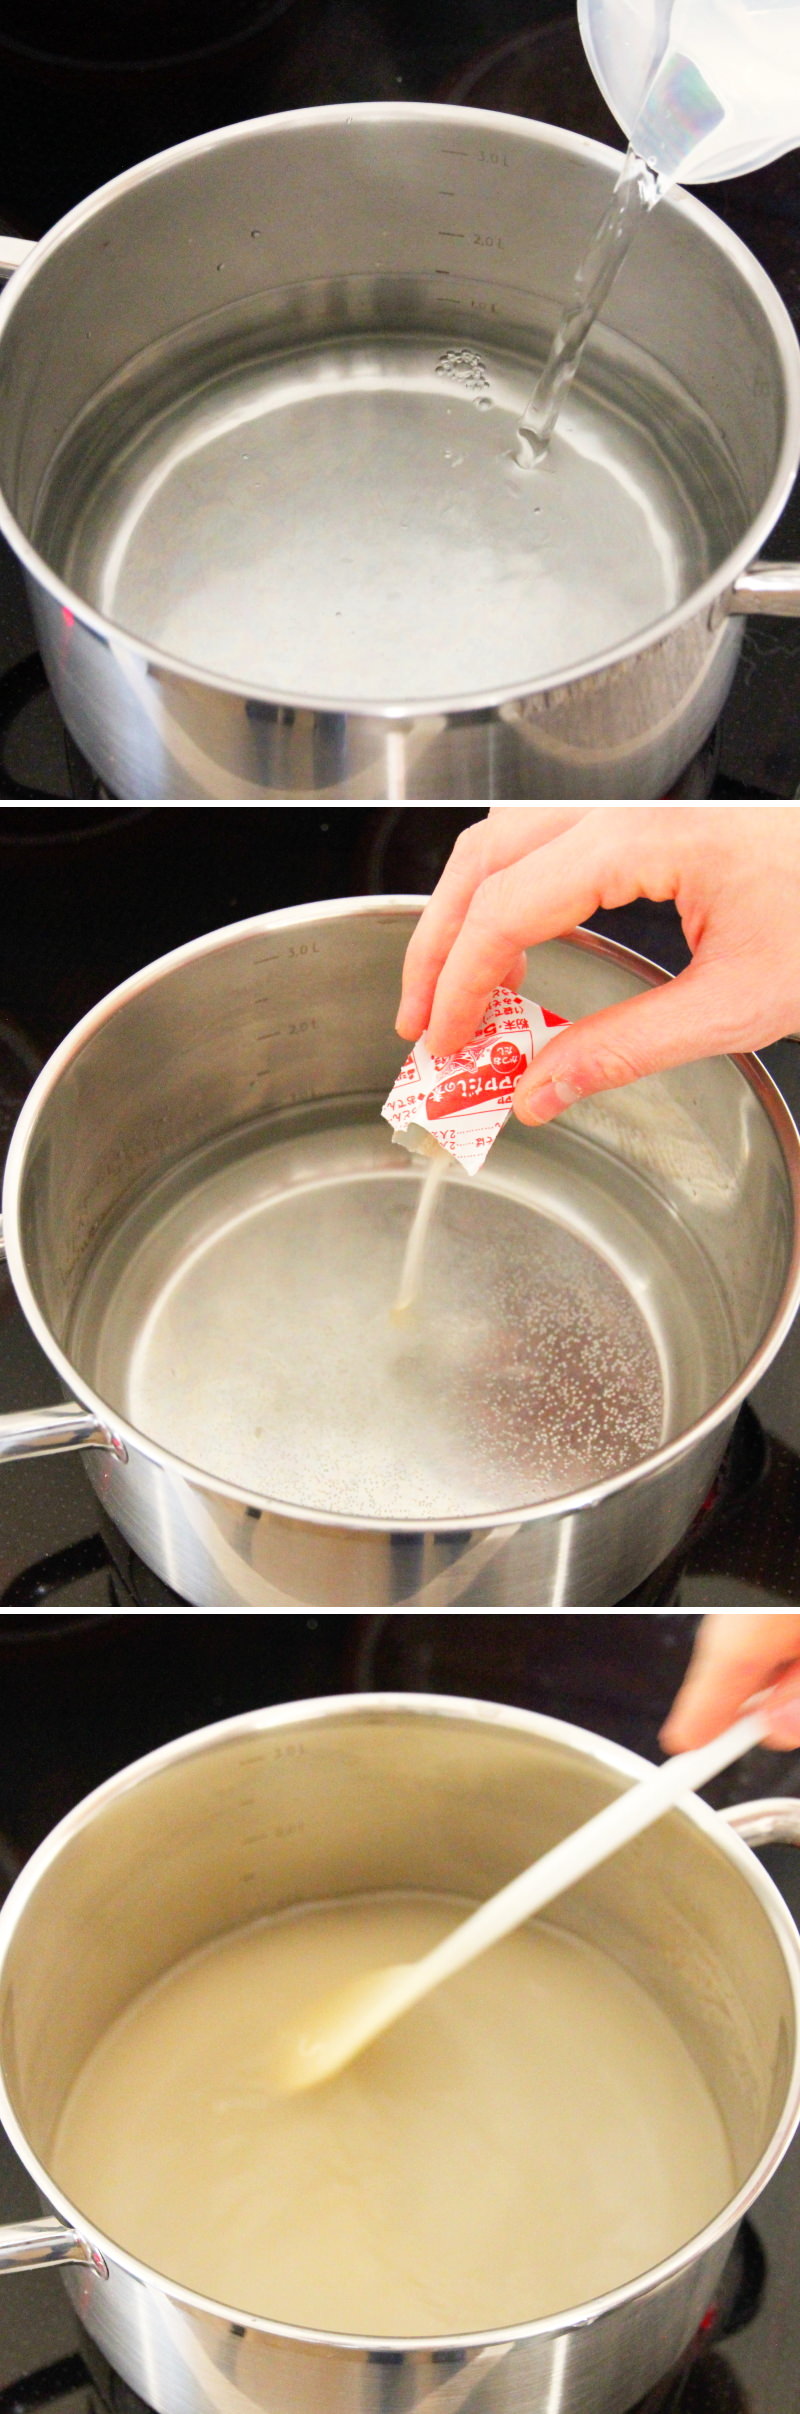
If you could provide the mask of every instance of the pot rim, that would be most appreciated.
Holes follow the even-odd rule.
[[[669,2257],[617,2290],[535,2321],[480,2332],[406,2337],[328,2332],[248,2313],[180,2285],[143,2263],[89,2223],[54,2182],[30,2146],[9,2100],[0,2058],[0,2120],[14,2148],[45,2198],[113,2272],[115,2267],[166,2298],[202,2316],[244,2323],[247,2329],[303,2347],[361,2355],[375,2352],[429,2357],[432,2352],[510,2345],[584,2329],[667,2283],[716,2246],[743,2218],[776,2170],[800,2120],[800,1935],[779,1891],[746,1844],[700,1796],[691,1795],[671,1810],[668,1817],[688,1818],[733,1861],[763,1907],[781,1946],[795,2011],[794,2053],[782,2113],[768,2144],[751,2174],[717,2216]],[[221,1748],[238,1734],[244,1739],[279,1727],[324,1724],[330,1717],[412,1717],[507,1727],[530,1736],[567,1744],[602,1769],[637,1780],[653,1772],[653,1764],[642,1755],[569,1722],[501,1703],[442,1694],[396,1691],[323,1696],[236,1715],[176,1738],[124,1767],[76,1804],[39,1845],[16,1880],[0,1912],[0,1986],[18,1922],[46,1872],[57,1862],[60,1852],[118,1795],[145,1783],[173,1763]]]
[[[27,1153],[41,1109],[62,1074],[93,1035],[134,997],[187,963],[236,944],[244,937],[321,921],[386,918],[423,910],[429,900],[421,894],[394,894],[331,899],[264,913],[204,934],[154,960],[111,990],[72,1028],[47,1061],[23,1105],[10,1142],[2,1191],[4,1238],[9,1271],[20,1306],[35,1337],[67,1389],[130,1457],[141,1458],[194,1490],[322,1531],[413,1536],[434,1531],[437,1536],[464,1535],[465,1516],[440,1517],[431,1528],[414,1519],[381,1519],[287,1502],[216,1477],[141,1432],[88,1385],[51,1333],[28,1278],[19,1226],[19,1207]],[[792,1246],[780,1301],[755,1353],[720,1398],[684,1431],[629,1468],[569,1492],[506,1510],[469,1513],[469,1532],[508,1532],[591,1508],[676,1464],[733,1416],[772,1361],[792,1325],[800,1303],[800,1133],[779,1090],[756,1056],[742,1054],[724,1059],[735,1064],[766,1113],[780,1147],[792,1197],[794,1224]],[[594,932],[579,927],[552,944],[575,946],[636,972],[648,986],[660,986],[673,978],[646,958]]]
[[[754,295],[770,325],[782,365],[785,423],[768,491],[746,531],[715,570],[677,606],[616,646],[560,667],[559,671],[465,693],[385,700],[323,695],[241,680],[199,666],[132,633],[83,600],[49,565],[22,529],[0,486],[0,528],[28,574],[62,611],[68,630],[74,622],[101,639],[141,677],[186,681],[199,688],[301,712],[338,712],[367,723],[388,724],[443,714],[449,718],[510,707],[529,697],[549,695],[642,656],[699,617],[711,615],[742,572],[751,567],[790,497],[800,457],[800,347],[790,317],[770,277],[739,237],[703,202],[676,186],[659,206],[697,223]],[[173,166],[260,130],[262,137],[296,127],[409,123],[432,120],[462,128],[468,123],[487,139],[520,138],[620,167],[623,152],[544,121],[440,102],[365,101],[327,104],[247,119],[168,147],[104,183],[57,221],[14,275],[0,299],[0,363],[6,331],[41,262],[63,247],[81,227],[138,185],[168,174]]]

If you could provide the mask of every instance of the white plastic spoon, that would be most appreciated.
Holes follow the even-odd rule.
[[[649,1778],[634,1784],[509,1883],[418,1961],[364,1972],[311,2007],[300,2030],[283,2039],[273,2069],[273,2079],[285,2093],[306,2090],[334,2076],[415,2003],[561,1894],[656,1820],[681,1797],[692,1792],[763,1740],[768,1722],[765,1710],[757,1707],[707,1744],[669,1759]]]

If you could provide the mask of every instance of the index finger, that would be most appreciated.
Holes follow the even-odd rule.
[[[600,903],[601,876],[595,867],[598,851],[582,828],[572,826],[527,857],[492,874],[476,890],[440,972],[428,1025],[428,1042],[434,1054],[444,1055],[455,1051],[474,1035],[490,995],[522,948],[562,935],[589,916]]]
[[[492,873],[474,892],[460,930],[440,971],[428,1027],[428,1042],[434,1054],[451,1054],[473,1036],[490,995],[520,950],[565,935],[598,909],[623,905],[642,895],[659,900],[676,895],[681,867],[693,842],[692,827],[681,819],[687,809],[630,805],[616,808],[590,807],[523,859]]]
[[[513,807],[494,813],[461,833],[410,941],[404,964],[401,1003],[396,1026],[402,1037],[415,1041],[427,1027],[439,976],[460,931],[475,891],[491,873],[517,861],[584,816],[586,806],[577,811]],[[498,978],[503,978],[521,951],[518,947],[510,952]]]

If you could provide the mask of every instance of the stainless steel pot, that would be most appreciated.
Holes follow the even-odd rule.
[[[738,1407],[783,1341],[800,1299],[800,1141],[784,1103],[755,1059],[713,1059],[584,1103],[538,1134],[510,1121],[478,1183],[453,1189],[458,1236],[435,1280],[456,1280],[474,1225],[493,1247],[496,1213],[521,1216],[524,1263],[544,1250],[542,1291],[524,1310],[498,1288],[497,1326],[471,1359],[465,1349],[474,1286],[436,1300],[457,1337],[449,1357],[438,1323],[412,1397],[414,1417],[432,1416],[431,1452],[451,1421],[465,1453],[454,1507],[402,1508],[403,1452],[380,1514],[353,1505],[352,1476],[370,1442],[371,1396],[337,1484],[323,1490],[324,1465],[346,1424],[344,1400],[324,1398],[326,1325],[340,1291],[359,1335],[368,1331],[360,1284],[375,1279],[382,1330],[420,1177],[379,1116],[399,1063],[392,1020],[405,948],[422,899],[364,897],[270,914],[197,940],[136,975],[94,1009],[57,1050],[30,1093],[11,1143],[3,1199],[9,1269],[23,1310],[68,1393],[68,1405],[0,1419],[0,1459],[77,1447],[106,1509],[136,1550],[182,1596],[196,1605],[294,1607],[594,1604],[622,1598],[677,1544],[707,1494]],[[601,938],[582,932],[530,952],[529,993],[571,1019],[666,977]],[[485,1506],[484,1476],[497,1418],[496,1371],[504,1348],[515,1409],[529,1424],[523,1476]],[[632,1347],[658,1394],[650,1445],[641,1449],[628,1367]],[[272,1325],[294,1296],[277,1380],[271,1374]],[[325,1344],[317,1373],[304,1384],[297,1372],[318,1329]],[[590,1418],[595,1455],[576,1461],[572,1441]],[[288,1470],[284,1448],[289,1396],[300,1448]],[[268,1255],[275,1214],[282,1218],[283,1255]],[[182,1288],[187,1268],[206,1285],[201,1294]],[[549,1367],[546,1402],[536,1383]]]
[[[80,2266],[64,2276],[82,2320],[113,2366],[162,2414],[311,2414],[334,2403],[340,2414],[457,2414],[468,2405],[492,2414],[620,2414],[670,2368],[694,2334],[712,2296],[737,2225],[776,2169],[800,2114],[800,1942],[781,1897],[736,1834],[800,1841],[800,1805],[786,1800],[743,1806],[723,1820],[698,1801],[668,1818],[564,1898],[553,1915],[574,1934],[594,1937],[658,1997],[706,2077],[725,2121],[736,2172],[736,2193],[711,2224],[658,2267],[602,2299],[528,2326],[456,2339],[376,2340],[308,2333],[196,2296],[138,2262],[90,2225],[53,2182],[49,2167],[54,2130],[69,2087],[95,2042],[140,1989],[210,1938],[286,1904],[408,1886],[484,1897],[647,1768],[641,1758],[567,1724],[492,1704],[395,1694],[332,1698],[249,1715],[180,1739],[120,1773],[68,1816],[32,1857],[0,1914],[0,2110],[11,2139],[51,2212],[40,2222],[0,2232],[0,2266],[20,2271],[48,2261]]]
[[[800,359],[790,321],[768,277],[726,227],[684,194],[661,204],[616,284],[575,392],[588,414],[580,458],[605,464],[602,485],[565,512],[564,489],[510,494],[502,460],[583,251],[607,203],[620,154],[517,117],[422,104],[360,103],[280,115],[199,138],[132,169],[73,210],[18,270],[0,307],[0,526],[23,563],[46,668],[67,724],[113,794],[129,797],[620,797],[664,794],[710,730],[733,678],[744,612],[800,609],[800,570],[755,559],[787,499],[800,452]]]

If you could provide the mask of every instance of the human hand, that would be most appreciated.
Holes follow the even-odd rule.
[[[513,1107],[523,1122],[542,1124],[575,1100],[698,1057],[762,1047],[800,1026],[800,812],[795,808],[589,806],[577,809],[505,807],[461,835],[407,949],[397,1030],[411,1042],[425,1030],[433,1053],[451,1054],[473,1036],[493,987],[508,979],[519,986],[521,949],[567,933],[599,908],[613,908],[642,897],[675,900],[693,961],[675,980],[580,1020],[553,1038],[518,1084]]]
[[[767,1743],[779,1749],[800,1748],[800,1615],[717,1613],[702,1620],[689,1669],[659,1737],[669,1753],[695,1747],[719,1733],[736,1718],[752,1695],[773,1687]]]

